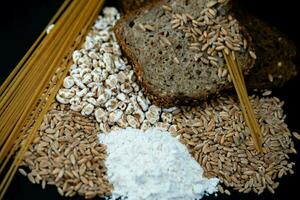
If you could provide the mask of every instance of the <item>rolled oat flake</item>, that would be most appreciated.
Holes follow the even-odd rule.
[[[145,132],[141,130],[128,128],[120,130],[114,131],[107,134],[99,134],[99,140],[107,146],[108,157],[105,162],[107,169],[108,179],[113,186],[112,199],[145,200],[191,200],[200,199],[205,195],[211,194],[217,192],[217,186],[220,181],[216,178],[207,178],[203,177],[203,170],[199,164],[191,157],[186,147],[168,133],[152,127]]]

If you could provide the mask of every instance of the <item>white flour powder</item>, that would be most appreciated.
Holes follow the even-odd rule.
[[[126,129],[112,132],[108,134],[100,134],[99,137],[100,142],[106,144],[108,149],[108,157],[106,161],[108,180],[112,183],[114,188],[112,196],[112,199],[116,199],[119,197],[130,200],[190,200],[201,199],[204,195],[211,194],[217,191],[217,185],[219,181],[217,178],[208,179],[202,176],[203,170],[199,164],[192,158],[185,146],[178,141],[167,132],[162,132],[161,130],[152,128],[145,133],[140,130],[128,128]]]

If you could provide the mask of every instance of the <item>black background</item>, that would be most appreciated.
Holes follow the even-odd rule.
[[[6,2],[1,1],[0,6],[0,52],[0,85],[17,64],[40,34],[59,7],[63,0],[37,0],[15,1],[11,1]],[[283,32],[288,35],[290,39],[294,40],[299,50],[300,44],[299,35],[300,37],[299,25],[300,13],[297,5],[297,1],[289,0],[282,1],[256,0],[244,0],[243,2],[248,8],[256,13],[270,23],[277,26]],[[291,157],[292,161],[296,161],[295,174],[286,176],[280,180],[280,185],[274,196],[267,191],[261,195],[251,194],[246,195],[233,192],[233,196],[220,195],[216,198],[212,196],[203,199],[253,199],[257,200],[264,199],[271,200],[296,199],[300,199],[298,190],[300,190],[298,183],[300,182],[300,160],[299,154]],[[10,200],[45,199],[43,200],[70,199],[60,197],[54,186],[47,186],[43,191],[40,185],[33,185],[24,177],[17,173],[4,199]],[[299,132],[300,128],[299,114],[300,112],[300,99],[298,94],[300,85],[300,75],[287,83],[285,87],[273,92],[276,96],[285,101],[284,109],[287,116],[286,120],[291,130]],[[296,148],[300,152],[300,142],[295,140]],[[118,3],[116,0],[107,0],[110,5]],[[71,199],[83,199],[77,196]]]

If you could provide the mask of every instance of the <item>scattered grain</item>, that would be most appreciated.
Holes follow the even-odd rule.
[[[274,78],[273,78],[272,74],[268,74],[268,80],[271,82],[273,82]]]
[[[19,171],[22,175],[27,176],[31,183],[39,183],[41,180],[41,185],[44,190],[47,184],[53,184],[57,186],[57,189],[60,195],[73,196],[75,195],[74,190],[78,192],[82,184],[86,184],[85,189],[80,190],[80,195],[86,196],[86,194],[96,186],[100,189],[98,193],[100,196],[109,195],[111,191],[111,187],[106,178],[106,171],[104,167],[105,151],[105,146],[98,144],[97,135],[99,131],[99,127],[97,128],[95,119],[81,116],[82,114],[69,110],[68,106],[64,107],[54,103],[51,110],[47,113],[43,123],[41,123],[49,127],[52,122],[53,126],[50,132],[52,133],[57,133],[55,137],[52,138],[52,145],[41,145],[44,140],[36,140],[38,143],[33,143],[26,154],[26,158],[24,161],[31,171],[28,175],[23,169],[19,168]],[[49,129],[39,130],[38,137],[45,138],[49,138]],[[76,181],[76,187],[71,191],[66,192],[69,188],[68,183],[72,182]],[[82,132],[81,124],[88,124],[93,129],[88,129]],[[57,117],[58,118],[64,119],[60,122],[53,123]],[[84,163],[89,163],[90,167],[86,168]],[[91,156],[93,152],[101,156]],[[81,169],[80,176],[76,170]],[[97,179],[102,181],[97,181]]]
[[[181,64],[180,63],[177,57],[174,57],[173,61],[177,64]]]
[[[210,8],[216,5],[218,2],[214,0],[212,0],[210,1],[205,5],[209,8]]]
[[[230,195],[231,195],[231,192],[229,190],[225,189],[224,192],[225,194]]]
[[[171,12],[172,10],[172,8],[170,6],[166,5],[162,5],[162,8],[166,11],[167,11]]]
[[[23,176],[27,176],[27,173],[24,169],[20,168],[18,169],[19,171]]]
[[[147,30],[151,31],[155,31],[155,28],[153,26],[146,24],[148,25],[144,25],[144,28]]]
[[[298,140],[300,140],[300,134],[299,134],[296,132],[292,132],[293,136]]]
[[[290,167],[294,165],[288,162],[289,157],[287,153],[296,152],[292,140],[288,139],[281,139],[284,137],[290,137],[291,134],[286,134],[288,130],[283,120],[285,115],[276,113],[282,113],[282,104],[278,98],[274,97],[266,97],[259,99],[258,97],[252,96],[250,100],[264,134],[264,151],[261,155],[256,153],[249,131],[245,126],[242,113],[236,101],[232,98],[223,97],[206,103],[202,106],[191,109],[182,109],[181,113],[177,114],[174,122],[179,128],[178,133],[184,138],[184,142],[192,153],[195,158],[204,168],[205,174],[211,176],[217,176],[226,187],[231,187],[235,190],[245,193],[253,192],[260,193],[266,189],[272,192],[277,188],[279,183],[275,183],[275,178],[280,178],[288,173],[292,174],[294,172]],[[185,122],[190,119],[193,119],[193,123],[199,123],[199,126],[194,127],[192,138],[189,130],[192,126]],[[209,126],[214,120],[214,127],[218,127],[209,131]],[[194,145],[188,145],[190,141],[194,141]],[[229,191],[224,190],[224,193],[229,193]],[[298,137],[297,133],[292,135]]]
[[[143,24],[139,23],[138,25],[139,27],[142,31],[146,31],[146,29]]]
[[[169,41],[167,37],[164,36],[160,36],[161,41],[169,46],[171,46],[172,45],[170,41]]]
[[[257,58],[256,54],[252,51],[250,49],[249,53],[250,55],[253,59],[257,59]]]
[[[272,91],[268,90],[266,92],[265,90],[262,94],[262,96],[268,96],[272,94]]]

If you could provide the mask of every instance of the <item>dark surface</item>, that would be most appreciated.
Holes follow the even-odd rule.
[[[1,3],[0,10],[1,15],[0,38],[1,49],[0,70],[0,82],[1,84],[10,72],[30,47],[59,7],[62,0],[28,0],[26,1],[10,1],[7,3]],[[299,38],[300,32],[298,26],[297,18],[300,14],[297,8],[297,1],[288,0],[276,2],[271,1],[248,0],[243,2],[252,10],[272,24],[276,25],[279,29],[288,35],[291,39],[295,41],[299,50]],[[296,156],[292,156],[291,160],[296,162],[295,174],[290,176],[286,176],[280,180],[280,185],[274,196],[266,191],[262,195],[248,194],[249,195],[239,194],[234,192],[232,196],[228,196],[220,195],[216,198],[213,196],[203,199],[226,199],[265,200],[299,199],[298,195],[300,176],[300,159],[299,154]],[[60,197],[57,192],[55,187],[51,186],[46,186],[47,189],[43,190],[40,185],[33,185],[23,176],[17,174],[14,179],[4,200],[44,199],[42,200],[70,199]],[[299,107],[300,98],[298,94],[300,83],[300,76],[292,80],[283,88],[273,93],[286,102],[284,108],[285,112],[287,116],[286,120],[291,130],[300,132],[300,125],[299,121],[300,105]],[[300,142],[295,140],[296,148],[300,152]],[[74,197],[73,199],[84,199],[81,197]],[[115,0],[109,0],[110,4],[115,2]]]

